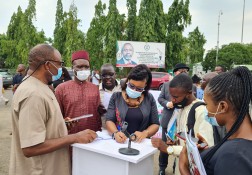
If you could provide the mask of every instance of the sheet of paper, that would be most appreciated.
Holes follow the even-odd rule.
[[[191,174],[198,175],[207,175],[201,158],[196,144],[192,141],[191,136],[191,129],[190,131],[189,138],[186,133],[185,135],[186,137],[187,155],[188,153],[189,166]]]
[[[107,110],[108,108],[109,102],[112,95],[111,93],[105,92],[104,95],[103,102],[102,103]]]

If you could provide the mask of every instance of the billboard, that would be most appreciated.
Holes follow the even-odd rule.
[[[144,42],[123,41],[117,41],[117,50],[116,59],[117,57],[116,67],[133,67],[138,64],[145,64],[150,68],[165,68],[165,43]]]

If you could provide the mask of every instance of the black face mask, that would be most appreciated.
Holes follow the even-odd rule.
[[[174,108],[180,109],[185,107],[187,103],[188,99],[185,97],[181,102],[173,104]]]

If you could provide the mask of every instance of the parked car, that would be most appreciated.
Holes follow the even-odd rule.
[[[13,78],[12,74],[9,73],[7,69],[1,69],[0,72],[1,76],[2,74],[3,80],[3,85],[4,89],[6,89],[12,85]]]
[[[165,72],[152,72],[152,80],[151,89],[156,89],[161,90],[164,83],[169,81],[170,79],[170,74]]]

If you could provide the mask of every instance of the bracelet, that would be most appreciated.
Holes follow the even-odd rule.
[[[115,134],[119,132],[118,130],[113,133],[112,134],[112,139],[116,140],[115,139]]]

